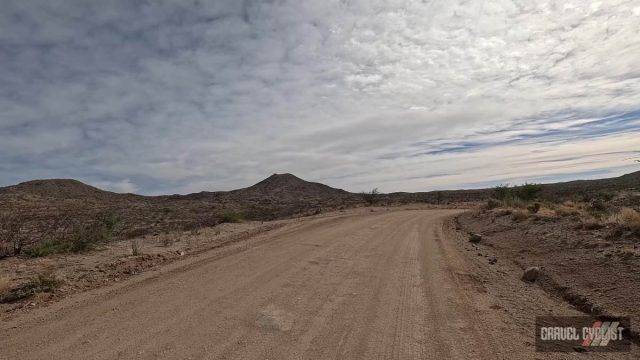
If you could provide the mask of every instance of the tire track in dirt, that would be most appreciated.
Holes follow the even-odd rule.
[[[30,359],[49,358],[72,359],[323,359],[510,359],[516,354],[513,349],[524,350],[527,339],[517,331],[504,338],[499,328],[489,326],[509,320],[489,306],[490,295],[473,275],[464,257],[442,233],[442,221],[458,212],[454,210],[404,210],[312,222],[260,236],[226,252],[217,250],[199,255],[197,259],[99,294],[106,296],[69,298],[56,305],[57,313],[26,314],[0,326],[0,350],[0,359]],[[529,352],[516,358],[534,358]],[[548,358],[545,354],[534,354],[540,359]]]

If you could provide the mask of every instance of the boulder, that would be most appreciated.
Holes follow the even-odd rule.
[[[479,243],[482,239],[482,235],[475,233],[470,233],[469,236],[469,242],[474,243]]]
[[[524,272],[522,276],[522,280],[529,282],[535,282],[539,276],[540,272],[540,271],[539,267],[528,267]]]

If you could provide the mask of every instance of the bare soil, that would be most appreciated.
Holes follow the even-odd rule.
[[[496,256],[499,262],[505,262],[514,265],[519,272],[530,266],[537,266],[541,268],[541,276],[536,284],[553,296],[565,301],[584,313],[596,315],[631,316],[636,329],[640,316],[640,238],[632,233],[619,232],[609,227],[593,229],[585,228],[577,217],[556,217],[543,214],[528,215],[522,220],[516,220],[504,210],[467,212],[458,218],[459,226],[463,232],[480,233],[483,240],[477,245],[473,245],[473,251],[483,256]]]

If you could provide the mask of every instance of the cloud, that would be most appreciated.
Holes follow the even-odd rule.
[[[438,1],[256,1],[252,0],[135,2],[131,1],[7,1],[0,16],[0,110],[0,186],[39,177],[73,177],[113,189],[151,194],[229,189],[248,185],[274,172],[291,172],[306,178],[357,191],[379,186],[384,191],[463,187],[490,181],[567,178],[595,171],[623,172],[635,169],[622,153],[638,151],[636,139],[640,128],[640,74],[636,61],[640,53],[640,11],[632,1],[611,1],[589,4],[582,1]]]
[[[119,193],[135,193],[139,190],[138,186],[132,183],[130,179],[126,179],[114,182],[110,182],[98,181],[93,183],[99,188]]]

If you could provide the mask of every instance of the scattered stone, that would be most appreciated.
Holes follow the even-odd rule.
[[[524,272],[522,276],[522,280],[529,282],[535,282],[537,278],[538,278],[540,273],[540,269],[537,267],[528,267]]]
[[[489,264],[493,265],[493,264],[497,263],[497,258],[492,256],[491,258],[490,256],[488,260]]]
[[[469,242],[474,243],[474,244],[479,243],[482,239],[482,235],[475,233],[470,233],[469,236]]]

